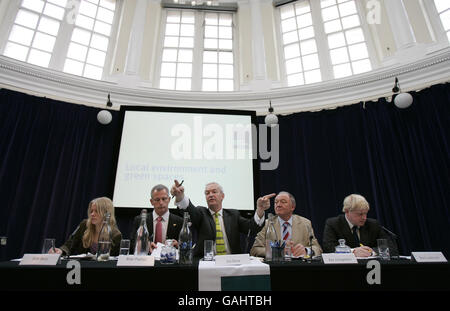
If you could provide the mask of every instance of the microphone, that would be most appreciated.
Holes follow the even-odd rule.
[[[383,226],[381,226],[382,230],[383,230],[392,238],[390,238],[392,245],[393,249],[391,249],[391,259],[398,259],[399,257],[399,250],[397,240],[398,242],[398,236],[394,233],[385,227]]]
[[[397,240],[398,238],[398,236],[394,233],[386,228],[386,227],[383,226],[381,227],[382,229],[383,230],[395,239]]]
[[[249,248],[250,240],[251,228],[249,228],[248,233],[246,239],[246,247],[245,252],[250,252]]]

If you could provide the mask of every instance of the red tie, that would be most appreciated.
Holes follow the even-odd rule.
[[[285,240],[289,239],[289,234],[290,236],[289,232],[288,227],[289,229],[289,222],[285,222],[283,225],[283,240]]]
[[[159,243],[158,242],[162,243],[162,217],[159,216],[157,219],[157,221],[155,233],[155,243]]]

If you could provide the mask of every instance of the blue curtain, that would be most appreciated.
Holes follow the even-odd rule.
[[[293,193],[297,202],[296,213],[309,218],[320,241],[326,218],[341,214],[343,198],[352,193],[358,193],[366,197],[370,205],[369,217],[376,218],[387,228],[398,235],[401,254],[408,254],[412,251],[429,250],[442,250],[450,256],[450,84],[437,85],[413,94],[414,102],[408,109],[399,109],[383,98],[375,102],[366,102],[325,111],[298,113],[280,117],[280,163],[278,169],[273,171],[261,171],[261,190],[263,194],[284,190]]]
[[[398,235],[401,252],[405,254],[415,250],[440,250],[450,256],[450,150],[449,146],[450,124],[450,83],[432,87],[413,94],[415,103],[402,111],[384,99],[324,111],[298,113],[280,117],[280,164],[274,171],[261,171],[260,188],[262,194],[285,190],[291,192],[297,199],[296,213],[309,218],[320,242],[325,219],[341,213],[343,197],[351,193],[360,193],[368,199],[371,207],[369,214]],[[2,89],[0,95],[0,196],[3,200],[0,209],[0,236],[8,236],[6,258],[17,258],[28,252],[39,252],[45,237],[54,237],[60,246],[86,215],[88,202],[95,197],[112,195],[115,150],[120,133],[118,112],[112,111],[113,121],[107,127],[98,123],[96,117],[99,109],[42,98]],[[135,211],[117,211],[118,226],[126,237],[129,233],[129,226]]]
[[[58,247],[87,215],[88,202],[94,198],[109,194],[113,178],[112,152],[118,132],[117,112],[113,112],[113,122],[107,126],[98,123],[96,117],[99,109],[42,98],[2,89],[0,95],[0,196],[2,200],[0,210],[0,235],[9,237],[6,248],[7,258],[20,258],[25,252],[40,252],[44,237],[55,238]]]

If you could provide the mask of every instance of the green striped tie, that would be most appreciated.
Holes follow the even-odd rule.
[[[216,227],[216,254],[219,255],[224,255],[226,254],[226,250],[224,241],[223,236],[223,232],[222,232],[219,220],[218,213],[215,213],[214,215]]]

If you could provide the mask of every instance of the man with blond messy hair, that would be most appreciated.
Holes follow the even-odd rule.
[[[344,214],[327,219],[324,230],[323,237],[323,241],[322,245],[325,253],[335,252],[335,247],[339,244],[338,239],[345,239],[347,245],[352,248],[353,253],[358,257],[368,257],[374,254],[372,250],[377,248],[377,239],[387,239],[388,241],[391,254],[398,254],[396,246],[392,242],[389,235],[385,231],[378,221],[367,217],[368,212],[370,208],[369,204],[365,198],[358,194],[351,194],[344,199],[342,210]]]

